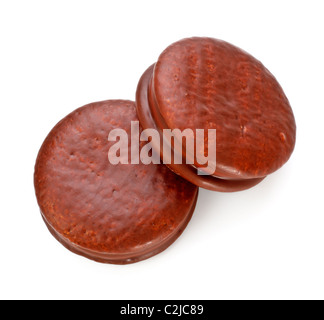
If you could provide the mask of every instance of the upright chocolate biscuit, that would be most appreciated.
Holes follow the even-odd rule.
[[[112,165],[108,160],[108,152],[113,143],[107,140],[109,132],[116,128],[124,129],[130,138],[131,121],[138,121],[133,101],[112,100],[89,104],[74,111],[58,123],[47,136],[40,150],[36,161],[34,179],[36,195],[45,223],[53,235],[66,247],[76,253],[97,261],[120,264],[130,263],[145,259],[158,253],[167,248],[182,233],[193,213],[198,193],[198,188],[172,172],[163,165],[125,164]]]
[[[249,187],[261,181],[264,177],[280,168],[289,158],[295,146],[296,127],[293,113],[289,103],[281,87],[273,75],[256,59],[244,51],[226,42],[210,38],[188,38],[177,42],[166,48],[159,58],[156,64],[145,72],[139,83],[136,102],[139,116],[144,128],[148,122],[148,113],[158,129],[216,129],[217,136],[216,143],[217,156],[216,169],[209,179],[211,183],[207,184],[204,176],[197,176],[189,180],[200,186],[219,191],[240,191],[232,181],[240,181]],[[189,177],[185,165],[177,167],[172,163],[169,167],[185,178]],[[207,139],[196,151],[202,154],[207,148]],[[192,167],[200,168],[202,167],[196,160]],[[224,190],[220,185],[220,178],[226,186]]]

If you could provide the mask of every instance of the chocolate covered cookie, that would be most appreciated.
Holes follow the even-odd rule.
[[[137,109],[140,121],[144,128],[152,126],[158,128],[161,132],[166,129],[192,130],[203,129],[207,133],[208,129],[214,129],[216,133],[215,146],[217,159],[214,171],[207,176],[197,174],[198,170],[205,170],[193,154],[192,164],[172,162],[167,164],[171,170],[199,186],[216,191],[236,191],[246,189],[260,182],[263,178],[277,170],[289,159],[295,145],[296,127],[293,113],[288,100],[274,76],[264,67],[262,63],[246,52],[226,42],[211,38],[196,38],[184,39],[173,44],[164,50],[154,65],[147,69],[139,81],[136,98]],[[207,138],[195,148],[196,155],[203,154],[208,150]],[[189,155],[183,150],[184,160]]]
[[[118,264],[127,264],[148,258],[164,250],[178,238],[188,223],[194,210],[198,193],[198,188],[186,180],[170,171],[164,164],[112,164],[108,158],[108,153],[113,144],[108,138],[109,132],[116,128],[122,129],[127,133],[130,141],[131,121],[138,121],[133,101],[110,100],[87,105],[76,110],[60,121],[51,131],[45,140],[40,150],[36,161],[34,179],[36,195],[43,219],[51,233],[66,247],[76,253],[97,261]],[[129,145],[128,154],[132,153]]]

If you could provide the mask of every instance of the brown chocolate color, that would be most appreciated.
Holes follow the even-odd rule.
[[[183,177],[187,180],[200,187],[214,191],[225,192],[230,192],[246,190],[254,186],[263,180],[265,178],[245,179],[222,179],[209,175],[197,175],[197,170],[193,165],[186,164],[184,159],[183,164],[175,164],[172,159],[167,159],[167,165],[170,170]],[[149,87],[152,78],[154,67],[153,63],[144,73],[139,81],[136,96],[136,102],[138,118],[140,119],[141,124],[145,129],[150,128],[157,130],[160,134],[160,146],[153,146],[161,151],[160,152],[161,159],[163,159],[163,148],[159,147],[163,144],[163,134],[162,129],[158,127],[153,117],[152,103],[149,103],[150,99],[148,97]]]
[[[148,69],[141,79],[138,88],[136,103],[141,122],[148,109],[155,124],[159,129],[216,129],[217,167],[212,177],[224,179],[249,180],[259,182],[267,175],[279,169],[289,158],[294,148],[296,133],[296,126],[293,113],[289,103],[281,87],[273,75],[256,59],[244,51],[226,42],[211,38],[200,38],[196,37],[181,40],[171,45],[164,50],[152,70]],[[189,180],[200,186],[219,191],[216,183],[209,187],[203,185],[201,177],[197,176],[195,181]],[[187,179],[187,170],[181,169],[176,172]],[[230,186],[224,191],[238,191]],[[202,166],[195,161],[193,168],[198,168]],[[145,89],[147,94],[146,103],[143,95]],[[207,140],[203,148],[207,149]]]
[[[66,247],[76,253],[100,262],[120,264],[132,263],[152,256],[164,250],[178,238],[188,223],[194,211],[198,193],[197,187],[173,173],[165,165],[123,164],[112,165],[108,160],[108,150],[113,143],[107,140],[109,131],[115,128],[121,128],[127,131],[130,140],[130,123],[137,120],[134,102],[121,100],[108,100],[87,105],[76,110],[63,119],[54,127],[45,140],[39,152],[35,167],[34,181],[37,200],[44,220],[51,233]]]

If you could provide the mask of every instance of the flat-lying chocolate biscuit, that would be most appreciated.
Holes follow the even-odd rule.
[[[189,38],[176,42],[165,49],[158,59],[157,63],[146,71],[139,82],[136,101],[139,117],[144,128],[149,125],[149,117],[158,129],[193,129],[216,129],[216,170],[208,177],[189,174],[194,168],[204,169],[196,160],[192,166],[184,165],[167,164],[172,170],[199,186],[218,191],[235,191],[250,187],[261,181],[264,177],[280,168],[289,158],[295,146],[296,127],[293,113],[289,103],[281,87],[273,75],[256,59],[244,51],[226,42],[210,38]],[[195,152],[202,153],[207,150],[207,139]]]
[[[111,164],[108,160],[108,152],[113,143],[107,140],[109,132],[116,128],[124,129],[130,138],[131,121],[137,121],[135,106],[133,102],[120,100],[108,100],[87,105],[74,111],[58,123],[47,136],[40,150],[36,161],[34,179],[36,195],[44,221],[52,234],[66,247],[76,253],[97,261],[118,264],[126,264],[145,259],[162,251],[175,241],[187,225],[195,208],[198,192],[198,188],[174,173],[162,164]]]

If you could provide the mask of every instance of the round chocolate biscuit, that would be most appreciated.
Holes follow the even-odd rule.
[[[76,253],[100,262],[120,264],[133,263],[150,257],[164,250],[176,240],[186,227],[194,211],[198,193],[197,187],[169,170],[164,164],[129,164],[125,163],[111,164],[108,158],[108,153],[114,142],[108,140],[108,133],[114,129],[123,129],[128,135],[128,152],[130,157],[131,149],[131,121],[138,121],[134,103],[130,101],[118,100],[108,100],[87,105],[72,112],[58,123],[47,136],[38,154],[35,166],[34,181],[36,195],[43,219],[51,233],[66,247]]]
[[[171,45],[165,49],[152,69],[148,69],[143,77],[149,78],[148,84],[142,78],[137,91],[146,91],[147,97],[146,101],[139,92],[136,101],[138,110],[144,109],[147,104],[154,123],[161,129],[178,129],[182,131],[186,129],[216,129],[216,170],[212,173],[213,177],[225,180],[240,180],[249,181],[251,186],[261,181],[264,177],[280,168],[289,158],[294,148],[296,133],[296,126],[293,113],[289,103],[281,87],[273,75],[256,59],[244,51],[226,42],[211,38],[201,38],[196,37],[181,40]],[[203,154],[208,147],[206,138],[204,142],[195,152]],[[204,187],[201,176],[196,175],[194,183],[200,186]],[[214,180],[213,185],[207,188],[218,190],[218,181]],[[203,170],[201,164],[195,161],[192,167]],[[186,173],[182,170],[179,174],[186,178]],[[230,186],[226,191],[237,191]],[[142,114],[148,114],[142,110]]]

